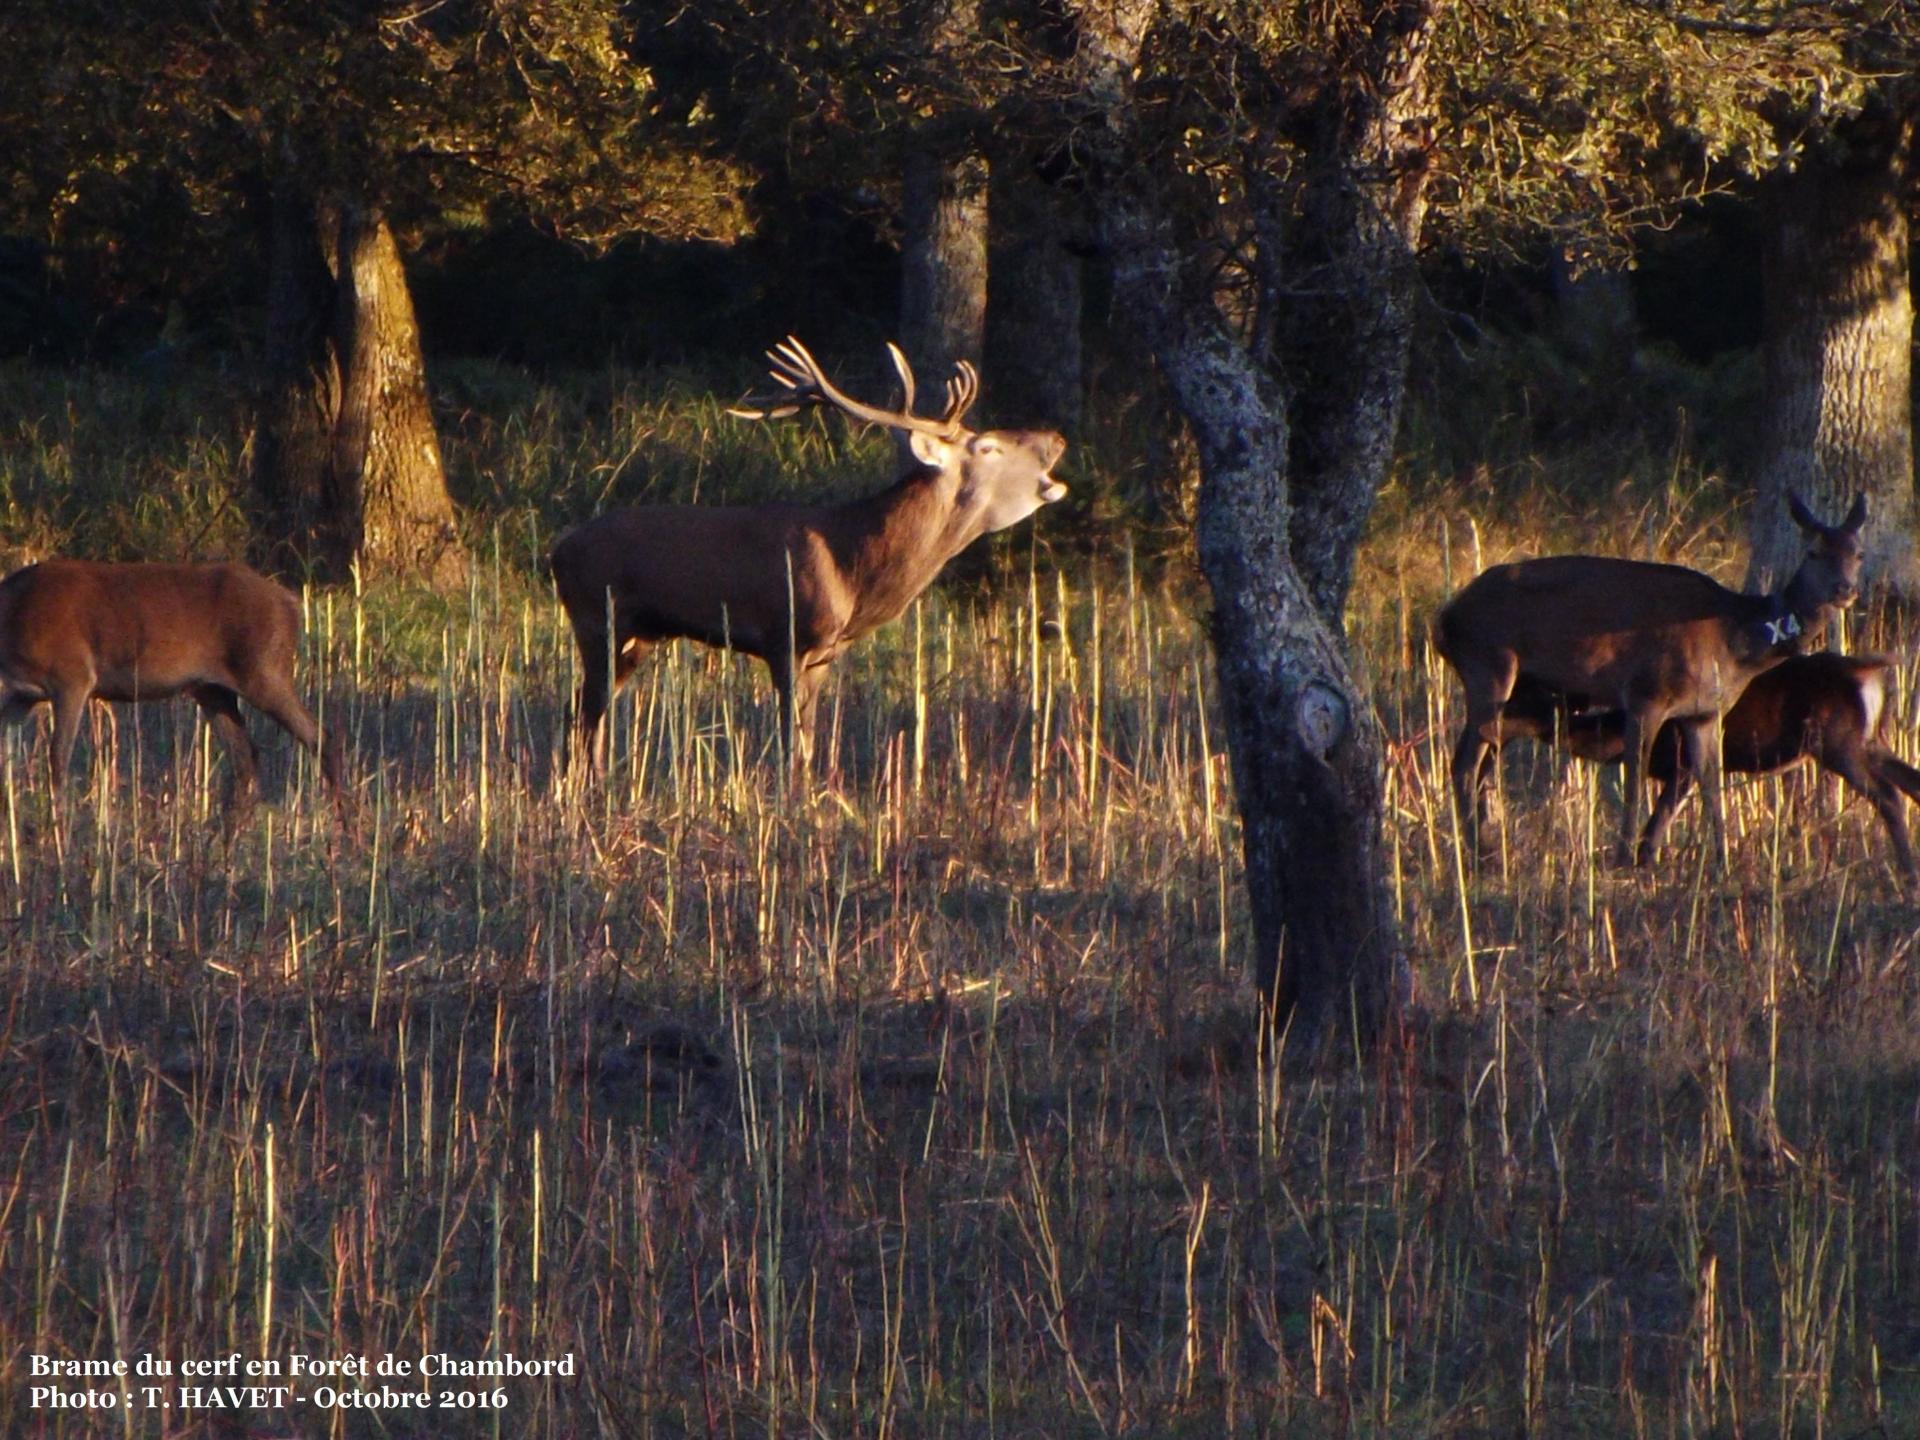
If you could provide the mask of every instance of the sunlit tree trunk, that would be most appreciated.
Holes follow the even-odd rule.
[[[1913,560],[1912,309],[1906,185],[1911,152],[1911,122],[1887,126],[1879,134],[1858,130],[1827,149],[1816,146],[1793,172],[1775,178],[1765,211],[1763,367],[1749,587],[1770,589],[1796,567],[1805,545],[1787,510],[1786,491],[1795,489],[1823,517],[1837,520],[1858,491],[1867,494],[1869,507],[1868,578],[1911,599],[1920,591]]]
[[[1148,336],[1154,356],[1195,439],[1201,467],[1196,544],[1213,603],[1212,643],[1225,714],[1252,919],[1256,984],[1276,1027],[1309,1054],[1328,1033],[1376,1034],[1392,1003],[1399,959],[1382,838],[1384,744],[1372,705],[1348,664],[1343,637],[1314,599],[1287,542],[1294,515],[1288,481],[1288,420],[1280,392],[1248,351],[1225,334],[1209,303],[1179,299],[1182,288],[1168,278],[1179,263],[1155,239],[1156,225],[1145,208],[1114,201],[1106,213],[1118,295]]]
[[[417,324],[397,247],[385,219],[377,210],[314,201],[285,185],[275,192],[268,313],[267,377],[254,446],[252,488],[257,555],[274,570],[310,570],[321,578],[341,579],[355,563],[368,576],[402,575],[438,583],[456,583],[466,571],[428,402]]]

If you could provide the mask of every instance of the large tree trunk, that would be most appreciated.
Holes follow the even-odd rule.
[[[1274,311],[1281,371],[1289,378],[1292,428],[1289,471],[1295,506],[1290,542],[1306,585],[1326,617],[1337,629],[1343,620],[1355,556],[1391,462],[1414,324],[1417,280],[1415,255],[1424,221],[1431,136],[1431,99],[1426,66],[1439,0],[1408,0],[1382,10],[1365,42],[1367,84],[1332,86],[1310,121],[1308,173],[1298,216],[1283,217],[1271,203],[1258,207],[1262,256],[1285,256],[1283,272],[1267,278],[1262,303]]]
[[[990,185],[989,303],[986,318],[987,375],[997,396],[995,422],[1010,425],[1050,424],[1071,434],[1080,430],[1084,408],[1081,318],[1082,302],[1081,261],[1067,248],[1065,226],[1058,202],[1029,170],[1015,163],[995,167]]]
[[[1102,220],[1120,304],[1144,330],[1199,450],[1198,552],[1213,600],[1213,643],[1243,836],[1258,984],[1274,1025],[1311,1053],[1330,1032],[1377,1036],[1399,993],[1402,963],[1382,842],[1384,747],[1375,712],[1348,663],[1341,619],[1355,552],[1387,468],[1405,373],[1412,293],[1412,251],[1424,212],[1429,101],[1424,64],[1441,0],[1408,0],[1376,9],[1334,106],[1298,140],[1313,171],[1303,206],[1292,212],[1269,175],[1247,177],[1256,217],[1262,304],[1251,350],[1228,337],[1205,265],[1179,253],[1159,206],[1168,191],[1128,148],[1132,80],[1152,8],[1142,0],[1082,9],[1083,83],[1115,139],[1100,158]],[[1332,288],[1332,299],[1300,323],[1287,317],[1287,306],[1320,285]],[[1308,247],[1291,238],[1302,226],[1328,228]],[[1313,268],[1297,279],[1278,258]]]
[[[1328,1033],[1377,1034],[1394,998],[1400,958],[1381,832],[1384,748],[1375,713],[1346,660],[1344,639],[1311,594],[1287,541],[1294,515],[1288,484],[1289,429],[1281,394],[1252,355],[1226,335],[1208,298],[1182,293],[1176,259],[1163,250],[1147,205],[1114,199],[1106,216],[1118,297],[1143,327],[1200,452],[1197,550],[1213,601],[1212,638],[1239,814],[1252,919],[1256,982],[1274,1027],[1309,1055]]]
[[[1909,230],[1904,198],[1912,128],[1904,122],[1883,122],[1878,133],[1860,125],[1829,148],[1813,148],[1795,171],[1775,178],[1765,211],[1763,373],[1749,589],[1771,589],[1797,566],[1805,544],[1788,513],[1785,495],[1792,488],[1829,520],[1844,513],[1854,492],[1865,492],[1870,509],[1867,578],[1912,599],[1920,590],[1913,568],[1912,309],[1909,274]]]
[[[943,384],[957,362],[964,360],[978,367],[984,356],[988,274],[988,164],[970,137],[937,124],[928,125],[904,167],[902,191],[903,241],[899,341],[917,370],[933,384]],[[961,52],[979,26],[980,0],[938,0],[922,12],[918,41],[935,58]]]
[[[275,191],[267,343],[268,380],[255,442],[252,481],[257,555],[274,570],[306,569],[326,579],[342,579],[356,563],[367,576],[403,575],[445,584],[460,580],[466,571],[428,403],[418,328],[391,228],[377,210],[317,203],[285,185]]]
[[[909,159],[903,185],[904,240],[900,328],[902,346],[921,375],[942,384],[957,362],[965,360],[979,366],[984,352],[988,262],[988,171],[985,159],[972,152],[953,157],[929,147]]]

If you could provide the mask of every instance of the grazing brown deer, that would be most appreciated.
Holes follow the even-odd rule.
[[[1794,653],[1857,595],[1866,508],[1861,495],[1838,527],[1820,523],[1797,496],[1789,496],[1792,516],[1811,540],[1808,554],[1779,594],[1745,596],[1684,567],[1588,556],[1552,557],[1492,567],[1466,586],[1441,611],[1435,629],[1436,646],[1464,683],[1466,716],[1451,768],[1460,822],[1477,833],[1483,801],[1478,777],[1499,734],[1501,715],[1521,674],[1597,708],[1621,710],[1626,768],[1618,863],[1633,859],[1654,736],[1671,721],[1689,737],[1694,772],[1706,790],[1710,821],[1720,853],[1726,853],[1720,802],[1720,720],[1755,676]]]
[[[288,590],[243,565],[115,563],[51,559],[16,570],[0,583],[0,682],[6,687],[0,723],[18,723],[45,701],[52,705],[51,782],[61,788],[87,701],[148,702],[188,694],[197,702],[233,761],[235,775],[229,813],[230,822],[253,802],[258,753],[235,702],[242,698],[319,756],[323,774],[338,800],[342,778],[336,737],[322,734],[292,685],[300,628],[299,602]]]
[[[1911,885],[1920,885],[1920,867],[1914,859],[1902,796],[1920,804],[1920,772],[1894,754],[1881,738],[1888,707],[1886,673],[1896,663],[1886,658],[1825,652],[1789,658],[1755,678],[1722,720],[1723,768],[1736,773],[1769,774],[1811,761],[1838,776],[1874,806],[1888,834],[1899,869]],[[1522,674],[1500,716],[1496,746],[1521,737],[1559,745],[1580,758],[1599,763],[1619,762],[1625,751],[1625,716],[1621,710],[1579,710],[1566,697]],[[1670,722],[1656,735],[1648,772],[1661,788],[1638,848],[1643,865],[1656,853],[1676,809],[1692,785],[1692,766],[1681,727]]]
[[[623,509],[586,522],[564,535],[552,551],[550,570],[578,643],[583,673],[575,709],[575,733],[592,767],[601,723],[611,697],[654,642],[680,637],[753,655],[767,664],[780,699],[782,736],[794,767],[806,764],[819,688],[831,663],[855,641],[903,613],[952,557],[981,535],[1012,526],[1068,491],[1050,472],[1067,448],[1062,437],[1049,430],[969,430],[961,422],[977,393],[976,372],[963,361],[946,388],[946,410],[938,419],[914,416],[912,371],[897,347],[888,346],[907,394],[899,411],[855,402],[835,387],[800,342],[791,337],[769,354],[779,394],[730,412],[747,419],[775,418],[816,404],[895,431],[912,463],[904,476],[879,494],[838,504],[655,505]]]

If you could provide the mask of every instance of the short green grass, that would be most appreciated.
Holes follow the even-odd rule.
[[[1259,1101],[1234,821],[1195,586],[1176,555],[1127,548],[1111,515],[1049,511],[843,662],[822,706],[822,783],[794,794],[775,763],[773,705],[756,666],[674,646],[621,699],[605,783],[584,791],[554,772],[574,660],[535,563],[556,530],[607,503],[857,489],[883,476],[885,447],[815,423],[743,427],[694,379],[606,374],[544,384],[477,367],[442,387],[449,460],[479,562],[466,594],[310,592],[305,691],[348,736],[356,804],[337,821],[304,758],[273,735],[264,804],[231,843],[219,834],[224,767],[189,706],[99,710],[65,802],[49,799],[36,732],[0,744],[0,1432],[63,1435],[1897,1435],[1920,1421],[1920,1086],[1914,906],[1898,893],[1873,816],[1825,782],[1764,780],[1734,792],[1731,868],[1721,873],[1687,820],[1659,877],[1602,869],[1615,782],[1535,753],[1506,762],[1501,849],[1464,887],[1444,783],[1457,695],[1423,639],[1444,590],[1509,554],[1577,546],[1687,560],[1731,576],[1739,554],[1731,493],[1685,464],[1595,489],[1527,470],[1394,484],[1364,562],[1353,629],[1390,735],[1388,842],[1418,994],[1406,1027],[1367,1060],[1287,1076],[1271,1109]],[[147,381],[0,370],[0,517],[14,553],[232,554],[242,537],[226,491],[246,448],[216,376]],[[505,1410],[245,1414],[237,1432],[182,1414],[29,1410],[28,1358],[211,1357],[574,1355],[573,1378],[504,1381]],[[1103,487],[1103,458],[1069,474],[1082,497]],[[1911,736],[1910,667],[1895,723]]]

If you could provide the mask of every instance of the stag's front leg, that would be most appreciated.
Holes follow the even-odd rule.
[[[768,661],[778,698],[780,731],[789,769],[796,776],[808,773],[812,757],[814,720],[821,685],[826,673],[826,662],[812,662],[805,655],[793,658],[781,656]]]

